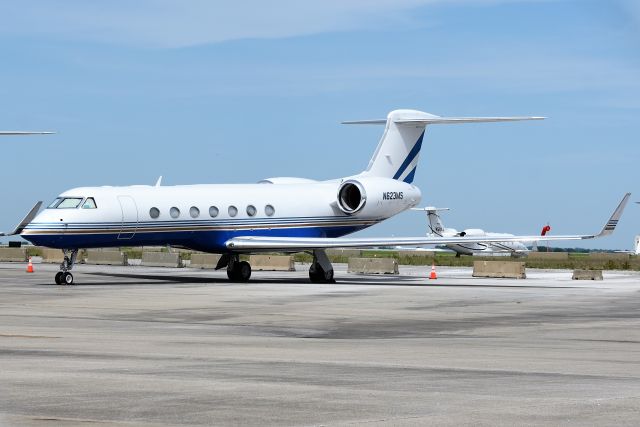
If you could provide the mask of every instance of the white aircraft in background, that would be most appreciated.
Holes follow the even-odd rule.
[[[39,214],[40,201],[10,234],[18,234],[33,244],[62,249],[65,258],[55,279],[58,284],[73,284],[72,270],[79,248],[157,245],[169,245],[222,254],[216,269],[226,267],[230,281],[248,281],[251,275],[250,263],[238,260],[240,254],[269,251],[295,252],[310,251],[314,257],[308,274],[312,282],[333,282],[333,268],[324,251],[328,248],[350,248],[515,241],[531,241],[532,236],[514,236],[510,238],[460,237],[347,238],[343,236],[371,226],[419,204],[421,200],[421,192],[413,183],[426,126],[431,124],[494,122],[542,119],[538,117],[494,117],[448,118],[413,110],[397,110],[389,113],[386,119],[348,122],[352,124],[385,124],[384,133],[366,169],[356,175],[325,181],[286,177],[269,178],[254,184],[193,185],[161,186],[159,181],[155,186],[140,185],[117,187],[80,187],[63,192]],[[589,239],[612,234],[628,195],[598,234],[547,237],[543,240]]]
[[[426,235],[430,237],[490,237],[494,238],[507,237],[514,237],[514,234],[503,233],[487,232],[481,229],[467,229],[460,231],[453,228],[445,228],[438,212],[450,210],[447,208],[426,207],[424,208],[411,208],[413,210],[426,212],[429,232]],[[533,241],[529,242],[519,241],[501,241],[489,243],[488,242],[447,244],[445,246],[456,253],[456,257],[462,254],[468,255],[479,254],[510,253],[516,255],[524,255],[530,251],[527,247],[527,243],[533,243]]]

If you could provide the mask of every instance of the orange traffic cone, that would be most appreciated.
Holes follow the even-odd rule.
[[[28,262],[27,268],[26,271],[28,273],[34,273],[34,270],[32,262],[31,257],[29,257]]]
[[[437,279],[437,276],[435,267],[435,263],[433,263],[432,266],[431,272],[429,278],[430,279]]]

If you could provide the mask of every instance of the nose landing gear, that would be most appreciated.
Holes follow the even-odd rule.
[[[55,278],[55,283],[59,285],[72,285],[74,281],[73,275],[70,272],[74,265],[78,254],[78,249],[68,250],[63,248],[64,259],[60,266],[60,272],[56,273]]]

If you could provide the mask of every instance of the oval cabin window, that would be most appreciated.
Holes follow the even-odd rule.
[[[275,208],[271,205],[270,204],[265,206],[265,214],[268,216],[273,216],[275,212]]]

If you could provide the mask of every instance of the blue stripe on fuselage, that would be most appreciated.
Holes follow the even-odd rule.
[[[182,246],[197,250],[208,252],[227,252],[225,242],[233,237],[244,236],[289,237],[340,237],[368,227],[370,225],[362,225],[358,226],[335,226],[263,229],[247,230],[218,230],[139,233],[128,239],[118,239],[119,233],[115,231],[107,234],[33,234],[21,236],[35,245],[64,249],[77,248],[116,247],[125,246],[168,245]]]

